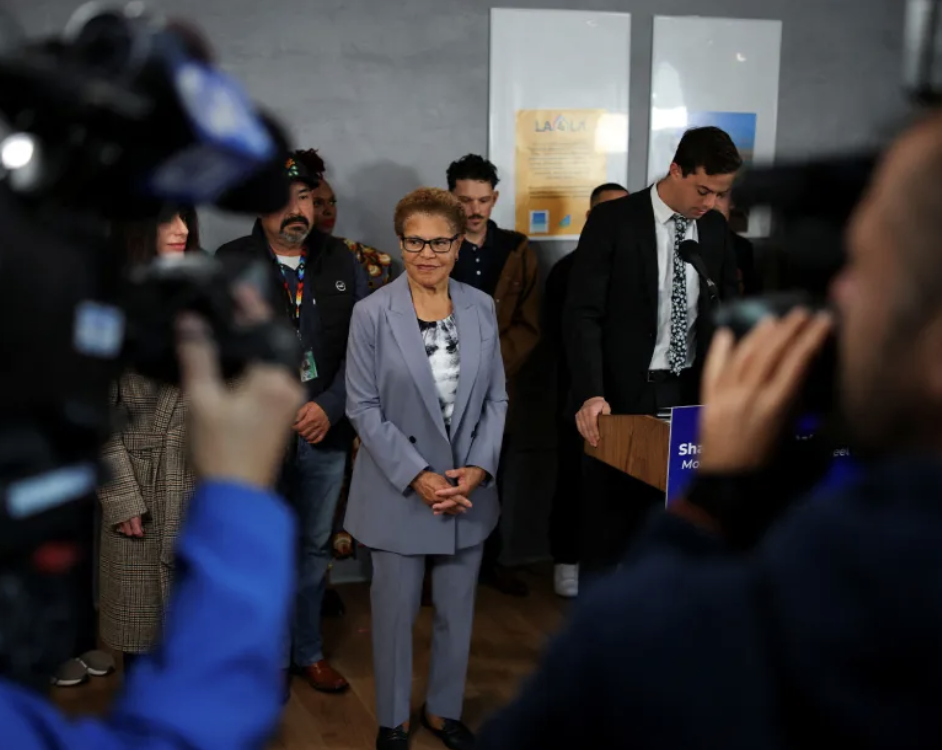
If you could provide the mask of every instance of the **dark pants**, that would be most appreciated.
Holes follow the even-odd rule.
[[[582,554],[580,573],[588,578],[613,570],[621,560],[652,509],[664,504],[663,493],[633,477],[593,458],[583,456],[584,474],[582,501],[583,509],[581,520],[581,544]]]
[[[511,441],[509,433],[504,435],[496,480],[498,495],[498,499],[501,505],[501,515],[496,526],[485,542],[481,567],[483,572],[494,569],[498,565],[503,548],[502,525],[503,511],[502,504],[505,493],[505,484],[506,468],[510,452],[509,445]]]
[[[581,573],[590,578],[614,569],[621,561],[652,510],[664,506],[664,493],[629,475],[588,456],[584,456],[584,475],[582,499],[582,550]],[[688,405],[696,402],[696,378],[688,371],[678,377],[672,377],[659,382],[647,382],[642,401],[653,413],[676,406]]]
[[[561,419],[557,426],[557,475],[550,516],[550,552],[555,564],[575,565],[580,563],[582,514],[581,503],[584,447],[583,440],[576,429],[574,419]]]

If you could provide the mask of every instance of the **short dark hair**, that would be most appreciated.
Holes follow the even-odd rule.
[[[685,177],[695,172],[702,167],[707,175],[723,175],[735,173],[741,168],[743,162],[740,153],[728,134],[720,128],[712,126],[705,126],[687,130],[681,139],[672,162],[678,165]]]
[[[616,191],[628,193],[629,191],[623,186],[617,183],[611,182],[597,186],[592,192],[590,196],[590,204],[594,205],[599,197],[606,192],[612,192]]]
[[[448,167],[447,174],[448,190],[453,191],[458,180],[469,180],[487,182],[495,189],[499,181],[496,165],[479,155],[469,154],[454,162]]]

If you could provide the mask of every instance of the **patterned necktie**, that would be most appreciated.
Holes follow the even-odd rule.
[[[680,255],[679,248],[686,237],[688,220],[677,213],[672,218],[675,227],[673,261],[673,278],[671,298],[670,347],[668,354],[668,363],[671,373],[678,375],[686,367],[687,357],[687,308],[686,265]]]

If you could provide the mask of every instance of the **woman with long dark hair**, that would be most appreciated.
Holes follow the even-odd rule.
[[[112,399],[121,420],[121,428],[107,444],[104,453],[112,478],[99,492],[102,514],[99,562],[99,624],[101,639],[110,647],[124,654],[125,669],[135,655],[151,650],[159,632],[173,572],[173,547],[185,506],[193,489],[193,479],[187,464],[185,445],[185,406],[178,388],[153,382],[129,371],[113,386]],[[115,225],[113,239],[125,252],[129,268],[178,253],[199,252],[197,215],[192,208],[166,207],[155,219]]]

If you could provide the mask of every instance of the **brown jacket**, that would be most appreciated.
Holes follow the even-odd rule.
[[[540,339],[540,294],[537,258],[525,235],[514,233],[519,242],[508,255],[494,293],[503,362],[507,379],[511,381],[523,366]]]
[[[135,374],[127,374],[120,379],[120,386],[112,388],[112,401],[127,419],[127,425],[106,444],[104,458],[113,478],[99,490],[102,513],[100,557],[100,633],[103,641],[112,648],[126,652],[139,653],[151,649],[158,635],[170,589],[173,570],[173,549],[185,508],[194,488],[194,480],[187,464],[185,436],[185,405],[179,390],[170,386],[157,385]],[[144,538],[130,538],[117,533],[115,525],[142,515]]]

